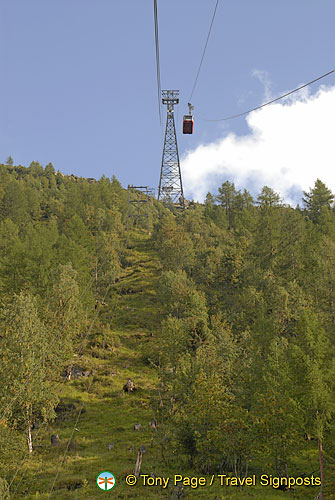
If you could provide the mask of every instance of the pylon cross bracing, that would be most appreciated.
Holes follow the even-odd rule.
[[[174,117],[174,106],[179,103],[179,90],[162,90],[162,103],[167,106],[167,117],[163,151],[158,194],[158,200],[165,202],[169,205],[173,205],[177,208],[184,209],[185,206],[179,157]]]
[[[154,189],[150,188],[147,186],[138,186],[128,185],[128,201],[127,222],[127,226],[126,228],[128,231],[131,220],[133,226],[138,226],[139,220],[144,219],[148,230],[150,233],[149,203],[154,196]]]

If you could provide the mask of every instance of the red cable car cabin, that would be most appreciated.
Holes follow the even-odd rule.
[[[183,120],[183,134],[193,134],[193,126],[194,120],[192,115],[184,115]]]

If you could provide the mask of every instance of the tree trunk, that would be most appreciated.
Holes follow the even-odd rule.
[[[278,476],[281,477],[282,473],[281,460],[281,458],[277,456],[276,459],[276,471]]]
[[[323,451],[322,442],[320,438],[318,438],[319,461],[320,471],[321,483],[321,487],[319,496],[319,500],[324,500],[323,489],[325,477],[324,470],[324,462]]]
[[[159,406],[161,407],[165,406],[163,404],[162,395],[161,397],[161,392],[158,390],[160,401]]]
[[[26,424],[26,432],[27,440],[28,452],[31,453],[33,452],[32,433],[32,412],[31,408],[27,408],[26,413],[27,417]]]
[[[330,291],[329,300],[330,310],[332,317],[332,321],[333,325],[335,322],[334,307],[333,286],[331,281],[330,284]]]
[[[237,470],[237,459],[235,453],[234,455],[234,469],[235,477],[239,476],[238,475]]]
[[[134,471],[134,475],[138,478],[139,478],[140,471],[143,455],[141,451],[139,449],[137,459]]]
[[[28,449],[29,453],[32,453],[33,451],[32,436],[31,431],[31,427],[32,426],[28,425],[27,432],[27,441]]]
[[[246,464],[244,477],[246,478],[248,475],[248,469],[249,461],[250,460],[246,459]]]
[[[98,259],[96,260],[95,271],[95,284],[96,292],[96,296],[97,298],[98,286]]]

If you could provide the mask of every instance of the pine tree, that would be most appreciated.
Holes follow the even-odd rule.
[[[323,207],[330,209],[332,205],[334,200],[334,196],[331,191],[319,178],[315,182],[313,190],[312,188],[307,192],[303,192],[304,195],[303,202],[310,217],[313,222],[318,223],[320,215]]]
[[[293,455],[298,454],[303,444],[301,428],[302,424],[302,418],[299,412],[299,404],[294,398],[294,392],[288,359],[289,343],[287,338],[280,336],[274,336],[270,343],[267,354],[261,365],[259,374],[255,374],[260,383],[259,390],[254,395],[252,402],[252,413],[254,421],[254,430],[256,434],[257,445],[260,451],[273,459],[276,474],[280,476],[288,476],[288,465]]]
[[[229,229],[233,227],[234,217],[234,208],[236,201],[237,192],[234,183],[227,181],[222,184],[222,185],[218,190],[219,194],[215,197],[219,202],[225,211],[226,216],[228,221],[228,227]]]
[[[335,366],[333,360],[333,350],[329,341],[315,314],[310,311],[304,311],[296,324],[295,334],[292,338],[289,353],[291,366],[292,380],[296,388],[294,396],[302,412],[306,433],[316,437],[318,444],[320,475],[323,486],[325,481],[323,443],[326,432],[330,425],[335,413]],[[321,489],[320,500],[324,498]]]
[[[13,167],[12,166],[14,165],[14,161],[12,157],[13,156],[9,156],[6,161],[6,165]]]
[[[181,224],[177,224],[174,215],[170,215],[163,218],[159,231],[156,235],[156,246],[160,260],[165,270],[175,271],[184,269],[189,270],[192,266],[194,259],[194,250],[191,238],[184,228]]]
[[[278,255],[276,265],[276,271],[283,281],[284,286],[289,281],[297,280],[300,277],[302,277],[302,272],[304,265],[303,252],[306,235],[306,223],[301,213],[288,207],[282,214],[279,226]]]
[[[273,207],[280,206],[282,201],[279,194],[274,191],[274,190],[267,186],[264,186],[261,190],[260,194],[258,195],[257,200],[258,205],[264,208],[267,207]]]

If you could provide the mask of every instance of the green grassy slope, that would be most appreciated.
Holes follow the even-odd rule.
[[[162,462],[154,430],[150,429],[149,422],[155,418],[150,405],[151,398],[157,394],[158,379],[155,370],[147,363],[145,354],[155,340],[155,332],[159,325],[159,306],[156,302],[154,288],[160,266],[149,239],[145,235],[138,233],[132,249],[127,250],[124,256],[125,269],[122,277],[114,287],[107,305],[102,309],[97,322],[89,336],[84,355],[75,362],[86,369],[93,371],[93,375],[76,379],[61,385],[61,395],[63,402],[75,404],[75,410],[67,412],[48,428],[41,428],[33,456],[26,460],[10,488],[14,498],[31,500],[52,498],[56,499],[93,500],[107,497],[119,499],[163,499],[178,498],[174,486],[164,490],[158,486],[146,487],[139,484],[133,487],[125,485],[125,476],[133,471],[139,447],[143,444],[147,450],[143,457],[141,473],[167,477],[179,474],[201,476],[182,467],[170,470]],[[217,479],[212,487],[184,488],[185,499],[242,499],[313,498],[316,493],[314,489],[286,493],[263,487],[239,489],[235,488],[219,488]],[[96,476],[102,471],[110,471],[116,476],[117,484],[111,491],[105,492],[96,487]],[[131,377],[138,389],[134,394],[124,393],[122,387]],[[106,336],[104,349],[99,328],[105,323],[112,330]],[[58,434],[60,439],[59,446],[50,446],[50,434]],[[142,423],[139,431],[134,430],[134,423]],[[83,411],[77,423],[78,413],[83,404]],[[112,450],[107,449],[110,442],[114,445]],[[72,431],[73,437],[68,448]]]

